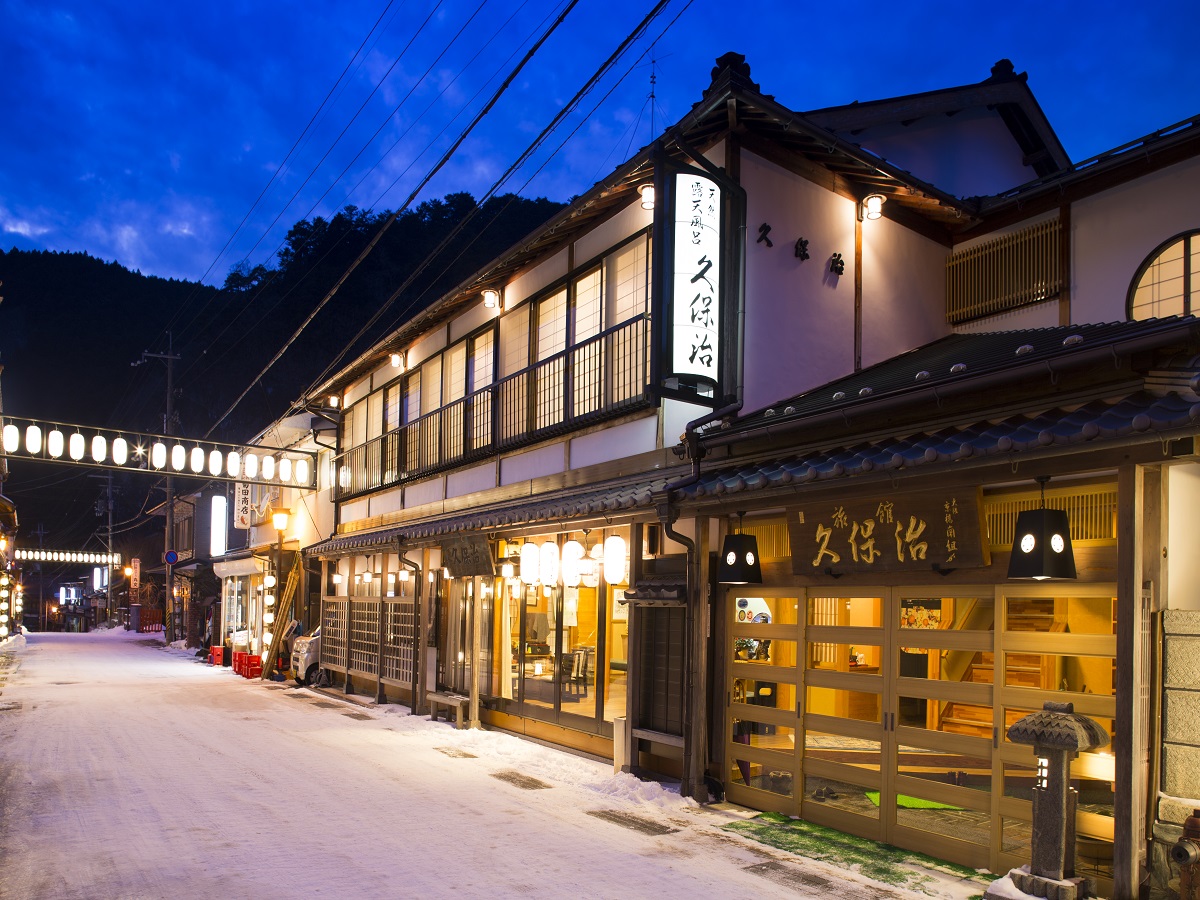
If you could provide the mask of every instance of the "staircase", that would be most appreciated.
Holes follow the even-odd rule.
[[[1054,598],[1029,598],[1010,601],[1007,625],[1008,630],[1014,632],[1062,633],[1066,630],[1065,611],[1057,607]],[[1004,686],[1055,690],[1060,679],[1055,658],[1032,653],[1007,653],[1005,661]],[[991,707],[949,701],[941,711],[940,731],[991,738],[994,719]],[[995,668],[994,653],[980,651],[972,658],[962,677],[963,682],[993,684]],[[1011,711],[1006,728],[1023,715],[1022,711]]]

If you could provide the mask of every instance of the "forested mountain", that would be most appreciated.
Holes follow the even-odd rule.
[[[543,199],[528,200],[510,195],[491,199],[478,209],[471,195],[457,192],[400,214],[376,246],[264,378],[256,377],[375,237],[393,213],[346,208],[331,218],[296,222],[271,265],[234,265],[221,289],[140,274],[84,254],[13,250],[0,253],[0,352],[4,412],[14,416],[162,433],[167,368],[161,359],[142,360],[143,351],[165,355],[171,340],[176,414],[173,433],[200,439],[216,425],[212,439],[242,442],[257,434],[317,379],[360,330],[422,263],[429,262],[342,359],[350,360],[559,211],[563,205]],[[9,481],[0,489],[16,501],[24,532],[42,522],[61,537],[46,542],[61,545],[68,532],[78,544],[100,524],[91,509],[99,487],[62,468],[13,461]],[[146,476],[127,476],[138,481],[127,486],[119,518],[135,514],[147,493]],[[438,257],[429,254],[466,218],[470,220]],[[216,423],[249,384],[253,389],[226,420]]]

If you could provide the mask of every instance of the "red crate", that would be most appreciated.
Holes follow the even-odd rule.
[[[222,646],[214,646],[210,648],[210,657],[209,661],[211,665],[218,666],[222,666],[224,649]]]
[[[243,667],[243,673],[244,677],[252,679],[261,677],[262,673],[262,661],[260,657],[256,656],[248,655]]]

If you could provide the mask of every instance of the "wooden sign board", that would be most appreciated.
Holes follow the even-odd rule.
[[[442,565],[447,568],[453,577],[470,577],[474,576],[495,577],[495,572],[488,541],[482,537],[466,537],[449,541],[442,546]]]
[[[982,519],[982,493],[980,488],[965,488],[936,493],[884,493],[868,498],[822,500],[788,508],[787,514],[794,575],[807,575],[888,572],[927,572],[936,566],[949,569],[987,566],[990,562]]]

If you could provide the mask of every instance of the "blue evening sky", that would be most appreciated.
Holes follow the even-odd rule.
[[[392,0],[220,0],[214,3],[165,3],[140,0],[0,0],[0,246],[85,252],[152,274],[220,283],[237,261],[269,262],[291,223],[314,214],[330,215],[347,203],[377,209],[397,207],[495,89],[566,0]],[[1072,159],[1081,160],[1200,112],[1192,63],[1200,13],[1194,0],[1152,3],[967,2],[825,4],[670,0],[663,14],[504,190],[564,200],[583,191],[651,140],[650,81],[655,73],[654,129],[681,118],[707,86],[714,59],[728,50],[744,53],[762,90],[798,111],[977,82],[1004,56],[1022,71]],[[652,7],[651,2],[582,0],[417,201],[460,189],[482,196]]]

